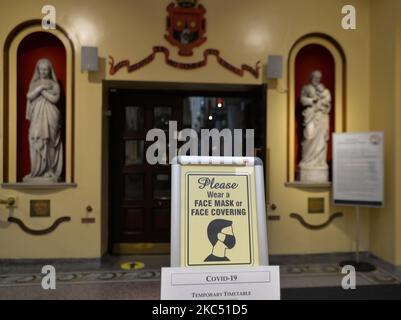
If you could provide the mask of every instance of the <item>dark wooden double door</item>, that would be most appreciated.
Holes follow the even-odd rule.
[[[175,120],[181,127],[182,117],[178,96],[135,92],[123,90],[116,90],[110,93],[113,106],[111,111],[110,140],[110,175],[111,212],[112,236],[113,244],[141,243],[145,244],[156,243],[168,243],[170,239],[170,203],[171,175],[167,152],[166,164],[150,165],[146,158],[146,151],[153,141],[146,142],[146,135],[153,128],[164,130],[168,144],[168,135],[169,121]]]
[[[227,122],[232,122],[231,126],[250,128],[257,127],[255,147],[263,156],[264,138],[265,118],[261,120],[261,116],[265,117],[263,101],[249,93],[249,105],[247,110],[238,102],[238,107],[225,107],[228,111],[224,111],[213,105],[211,113],[211,100],[215,105],[217,101],[231,101],[229,100],[218,100],[209,97],[217,96],[215,92],[189,92],[177,90],[141,90],[108,88],[107,92],[110,115],[109,120],[109,224],[109,247],[111,253],[151,253],[164,252],[170,241],[171,167],[169,163],[168,153],[169,121],[176,121],[178,130],[185,128],[204,128],[223,127],[227,126]],[[153,141],[147,142],[145,137],[149,131],[156,128],[163,130],[166,136],[167,150],[167,164],[150,165],[146,158],[146,151]],[[226,95],[239,99],[246,93],[230,92]],[[258,92],[264,96],[264,90]]]

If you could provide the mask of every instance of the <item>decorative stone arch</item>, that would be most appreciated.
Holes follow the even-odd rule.
[[[21,47],[25,45],[28,49],[39,50],[39,44],[36,48],[29,43],[29,38],[36,39],[41,39],[44,44],[51,41],[53,45],[63,47],[65,51],[64,61],[65,67],[65,72],[63,81],[64,101],[64,110],[62,110],[64,121],[63,135],[64,151],[64,166],[63,183],[73,183],[74,179],[74,169],[73,165],[74,153],[74,81],[75,59],[75,50],[72,42],[68,35],[61,27],[57,26],[55,30],[43,30],[41,20],[31,20],[22,23],[14,28],[8,35],[4,44],[3,53],[3,153],[3,182],[7,185],[13,185],[21,182],[21,161],[27,161],[21,157],[26,157],[26,151],[22,152],[21,147],[21,138],[18,133],[22,126],[26,126],[26,123],[22,124],[19,115],[21,111],[21,94],[18,81],[21,74],[18,74],[18,70],[19,56]]]
[[[333,104],[331,115],[330,135],[333,132],[342,132],[346,130],[346,59],[345,54],[342,48],[336,40],[330,36],[320,33],[311,33],[302,37],[295,42],[290,51],[288,58],[288,108],[288,126],[287,144],[288,148],[287,153],[287,182],[294,182],[298,181],[298,164],[300,160],[300,135],[302,124],[300,121],[300,111],[297,107],[302,84],[306,84],[309,76],[308,72],[312,72],[314,69],[322,67],[332,71],[326,72],[327,79],[323,78],[323,83],[328,80],[331,84]],[[331,159],[331,138],[330,136],[328,158],[329,163]]]

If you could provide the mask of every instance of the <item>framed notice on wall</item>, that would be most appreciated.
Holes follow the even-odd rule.
[[[333,134],[333,200],[335,205],[342,205],[380,207],[384,206],[384,155],[383,157],[384,136],[383,132],[368,132],[364,133],[337,133]]]
[[[172,187],[172,204],[171,265],[178,267],[217,266],[256,266],[268,264],[267,257],[266,216],[265,206],[263,168],[261,161],[256,158],[193,157],[178,157],[173,164]]]

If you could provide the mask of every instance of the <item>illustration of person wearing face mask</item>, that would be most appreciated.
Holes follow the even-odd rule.
[[[203,261],[208,262],[231,261],[226,255],[226,250],[234,247],[236,243],[236,239],[234,235],[232,225],[232,221],[221,219],[217,219],[210,222],[207,229],[208,238],[213,247],[211,254]]]

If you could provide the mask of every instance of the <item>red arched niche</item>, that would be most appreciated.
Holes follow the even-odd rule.
[[[60,180],[65,182],[65,146],[66,142],[65,138],[66,125],[65,127],[66,104],[66,50],[61,40],[51,33],[45,32],[35,32],[25,37],[19,44],[17,54],[17,181],[21,182],[24,176],[30,173],[30,166],[29,143],[28,139],[29,121],[25,119],[26,111],[26,97],[36,64],[39,59],[46,58],[52,62],[61,88],[61,97],[57,105],[62,115],[62,138],[64,150],[63,155],[64,171]]]
[[[330,114],[330,127],[329,129],[330,139],[328,143],[328,153],[327,158],[330,169],[331,168],[332,156],[331,135],[335,130],[335,61],[330,51],[322,45],[314,44],[309,44],[302,48],[298,53],[295,60],[295,141],[295,160],[294,158],[295,174],[296,180],[299,180],[299,170],[298,165],[302,158],[302,149],[301,145],[303,136],[303,117],[302,115],[303,107],[300,102],[301,91],[303,86],[309,83],[310,74],[315,70],[319,70],[323,73],[322,82],[330,91],[332,96],[332,106]],[[331,176],[331,169],[329,171]]]

